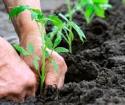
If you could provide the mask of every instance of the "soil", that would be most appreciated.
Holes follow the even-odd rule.
[[[106,16],[107,16],[105,20],[96,17],[91,24],[87,25],[84,20],[82,15],[78,11],[74,16],[74,21],[76,21],[81,27],[84,31],[86,35],[87,39],[87,41],[83,44],[80,43],[79,39],[76,39],[73,44],[73,54],[68,54],[64,56],[67,64],[68,66],[68,71],[66,75],[65,82],[63,89],[59,91],[51,88],[51,87],[47,89],[46,96],[40,95],[38,95],[35,97],[28,98],[25,102],[21,103],[16,103],[3,100],[0,101],[0,105],[125,105],[125,6],[123,6],[120,0],[110,0],[113,5],[113,9],[106,12]],[[64,6],[59,9],[61,12],[65,12],[65,6]]]

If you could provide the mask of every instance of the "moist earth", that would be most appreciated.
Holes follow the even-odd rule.
[[[113,6],[112,10],[110,10],[106,11],[106,19],[102,19],[95,17],[92,23],[88,25],[86,23],[84,18],[83,20],[83,16],[80,12],[75,13],[74,17],[74,21],[78,23],[81,27],[85,33],[87,38],[86,42],[82,45],[77,37],[75,40],[73,44],[73,53],[64,55],[64,57],[68,66],[68,71],[66,75],[65,82],[65,84],[62,90],[57,90],[50,88],[48,88],[45,96],[41,95],[37,95],[36,97],[32,97],[28,98],[25,102],[21,103],[16,103],[8,101],[2,100],[0,100],[0,105],[125,105],[125,7],[121,2],[120,0],[110,0],[113,5]],[[65,6],[63,6],[57,10],[60,10],[58,11],[65,12]]]

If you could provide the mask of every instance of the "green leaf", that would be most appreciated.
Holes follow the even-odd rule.
[[[10,12],[9,13],[9,17],[12,18],[16,17],[17,16],[21,13],[26,10],[30,10],[30,7],[26,5],[22,5],[12,8]]]
[[[112,7],[112,5],[108,4],[100,4],[99,6],[105,10],[113,8]]]
[[[50,57],[50,55],[48,51],[46,49],[45,53],[45,57],[48,58]]]
[[[60,28],[63,26],[63,22],[62,21],[59,17],[54,15],[50,15],[49,17],[48,15],[48,20],[52,22],[53,25],[59,27],[57,28],[61,27]]]
[[[37,56],[35,56],[33,60],[33,64],[36,70],[39,70],[39,64],[40,58]]]
[[[45,43],[47,47],[47,48],[52,49],[53,48],[53,44],[51,39],[48,34],[47,36],[46,34],[45,39]]]
[[[85,15],[85,20],[86,18],[87,23],[90,23],[94,15],[94,7],[91,5],[90,5],[86,7],[84,15]]]
[[[83,6],[82,7],[86,6],[90,4],[93,4],[93,0],[80,0],[79,4],[80,3],[79,5]]]
[[[54,70],[57,74],[59,68],[58,65],[55,60],[51,60],[51,62],[54,68]]]
[[[84,39],[86,39],[85,34],[83,32],[77,24],[73,22],[70,22],[70,23],[73,28],[78,34],[81,41],[84,42]]]
[[[45,18],[45,17],[41,10],[37,9],[33,9],[35,8],[31,9],[32,13],[31,15],[33,20],[37,21],[38,22],[44,22]]]
[[[99,6],[97,4],[95,7],[95,12],[96,16],[98,16],[104,18],[105,16],[105,10]]]
[[[33,12],[31,14],[32,20],[39,21],[40,21],[40,19],[37,13]]]
[[[66,29],[68,28],[64,28],[65,35],[62,34],[62,36],[65,40],[68,44],[69,42],[69,36],[67,31],[70,31]]]
[[[69,50],[63,47],[58,47],[54,49],[57,53],[68,53],[69,51]]]
[[[53,26],[52,31],[53,32],[48,33],[48,34],[52,41],[54,38],[56,34],[57,36],[57,34],[60,30],[57,26]]]
[[[108,0],[93,0],[94,3],[102,4],[106,3],[105,4],[109,2]]]
[[[72,32],[72,28],[69,33],[69,37],[71,41],[71,43],[74,39],[74,33]]]
[[[70,21],[65,17],[67,16],[62,15],[64,14],[59,13],[59,16],[67,22]]]
[[[41,10],[40,9],[32,8],[31,11],[41,15],[43,16],[43,14]]]
[[[31,44],[28,44],[27,49],[30,54],[33,54],[34,53],[34,49],[33,44],[29,43]]]
[[[59,33],[59,36],[57,33],[57,36],[54,42],[54,49],[56,47],[61,43],[62,37]]]
[[[18,52],[22,55],[25,56],[27,56],[32,55],[22,47],[20,45],[16,44],[13,45],[13,46],[16,50]]]

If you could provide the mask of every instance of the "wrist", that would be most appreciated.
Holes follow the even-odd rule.
[[[23,17],[19,17],[22,19],[16,21],[18,21],[18,26],[17,26],[19,29],[19,31],[17,31],[19,35],[20,39],[20,40],[24,40],[25,38],[37,36],[35,37],[42,37],[40,36],[45,34],[45,29],[44,25],[41,25],[40,28],[36,21],[35,21],[31,19],[30,21],[31,16],[30,18],[28,15],[27,20],[23,20],[25,19]],[[23,16],[25,16],[24,14]]]
[[[31,33],[38,33],[39,31],[39,27],[36,21],[32,20],[31,14],[30,11],[25,11],[23,12],[16,17],[14,18],[13,22],[18,35],[19,35],[20,38],[25,37],[22,35],[29,35]]]

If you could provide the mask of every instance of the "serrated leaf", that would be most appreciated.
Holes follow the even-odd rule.
[[[83,32],[77,24],[73,22],[70,22],[70,23],[73,28],[78,34],[81,41],[84,42],[84,39],[86,39],[85,34]]]
[[[27,56],[32,55],[22,47],[21,46],[17,44],[13,44],[13,46],[16,50],[18,52],[22,55],[25,56]]]
[[[17,16],[21,13],[26,10],[30,10],[30,7],[26,5],[22,5],[12,8],[10,12],[9,13],[9,17],[12,18],[16,17]]]
[[[59,36],[57,33],[57,36],[54,42],[54,48],[58,46],[61,42],[62,38],[60,34]]]
[[[68,53],[69,51],[69,50],[63,47],[58,47],[54,49],[57,53]]]
[[[54,15],[50,15],[49,17],[48,15],[48,20],[52,22],[53,25],[59,27],[57,28],[61,27],[60,28],[63,26],[63,22],[62,21],[58,16]]]

